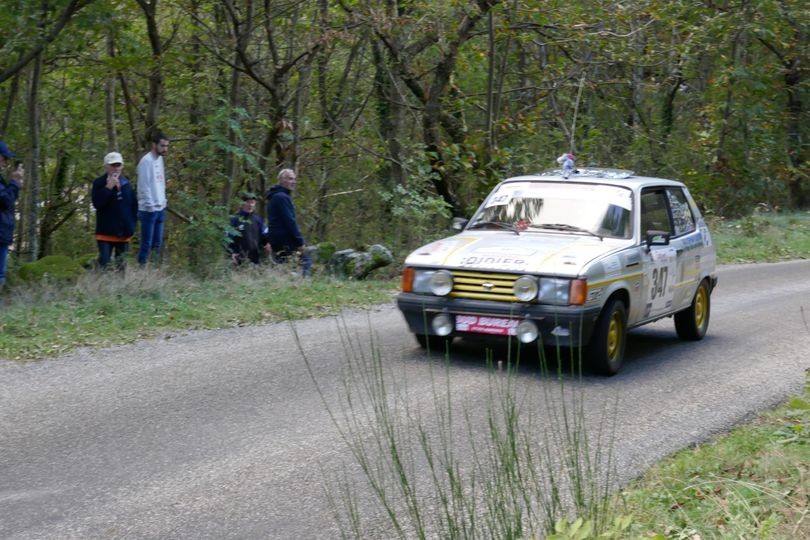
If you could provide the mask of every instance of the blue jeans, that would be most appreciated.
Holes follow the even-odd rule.
[[[115,261],[115,268],[118,270],[124,270],[125,266],[125,258],[129,246],[128,242],[114,242],[97,240],[97,242],[99,253],[99,268],[107,268],[114,253]]]
[[[0,244],[0,289],[4,286],[7,264],[7,257],[9,249],[9,245],[5,244]]]
[[[151,251],[155,252],[156,263],[160,261],[160,250],[163,236],[166,210],[164,209],[159,211],[138,211],[138,218],[141,224],[141,231],[140,246],[137,259],[141,266],[145,265],[149,256]]]

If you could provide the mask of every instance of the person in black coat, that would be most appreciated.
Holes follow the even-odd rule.
[[[255,213],[257,196],[249,192],[243,192],[240,196],[243,203],[238,213],[231,218],[230,225],[235,232],[229,234],[228,251],[234,263],[238,265],[247,259],[256,264],[260,263],[261,250],[270,253],[270,245],[268,235],[268,229],[259,215]]]
[[[277,263],[286,263],[293,254],[298,256],[304,277],[309,276],[311,272],[312,261],[305,251],[305,242],[297,223],[293,201],[291,196],[297,184],[296,173],[291,169],[282,169],[278,174],[278,184],[270,189],[267,195],[267,215],[269,230],[269,238],[272,249],[273,260]]]
[[[11,173],[9,182],[0,174],[0,289],[2,289],[5,282],[5,277],[9,248],[13,242],[13,235],[15,223],[15,205],[22,186],[24,171],[22,165],[18,162]],[[4,142],[0,140],[0,173],[6,167],[7,160],[15,157],[15,153],[11,151]]]
[[[105,173],[94,180],[92,187],[92,203],[96,210],[96,228],[95,235],[99,252],[99,268],[105,268],[109,265],[111,258],[115,258],[116,269],[123,270],[130,240],[135,232],[138,208],[137,197],[130,181],[122,172],[123,158],[119,152],[110,152],[104,158]]]

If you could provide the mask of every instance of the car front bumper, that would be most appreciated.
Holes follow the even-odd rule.
[[[457,315],[472,315],[521,320],[529,319],[536,324],[540,332],[540,338],[544,344],[568,347],[585,346],[589,341],[595,324],[600,312],[600,307],[586,308],[579,306],[560,306],[502,302],[483,300],[458,299],[410,293],[400,293],[397,298],[397,304],[413,334],[436,335],[431,326],[431,320],[436,314],[443,313],[450,315],[454,321]],[[483,334],[454,331],[452,335],[456,336],[471,335],[481,336]]]

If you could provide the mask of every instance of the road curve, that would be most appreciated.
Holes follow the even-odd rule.
[[[336,538],[339,534],[326,499],[324,479],[351,470],[351,460],[323,403],[338,411],[346,390],[348,350],[365,351],[373,341],[393,379],[412,406],[429,412],[433,382],[446,376],[454,405],[471,412],[471,422],[485,421],[481,410],[493,383],[479,343],[460,342],[454,350],[446,373],[425,359],[393,304],[325,319],[193,333],[102,350],[84,350],[55,359],[23,364],[0,360],[0,539],[170,538],[177,539],[230,538]],[[609,403],[616,422],[615,459],[620,481],[635,477],[650,464],[679,449],[707,439],[800,391],[810,358],[810,260],[772,264],[721,267],[719,285],[713,295],[709,334],[700,342],[679,342],[670,318],[631,332],[625,369],[612,379],[586,376],[569,384],[584,396],[589,413],[598,416]],[[516,376],[516,391],[536,397],[556,383],[537,369],[527,368]],[[380,535],[386,538],[385,526],[371,507],[361,507]],[[301,349],[312,367],[320,394],[308,372]],[[506,350],[494,349],[494,361],[505,358]]]

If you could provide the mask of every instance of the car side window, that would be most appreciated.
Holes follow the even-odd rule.
[[[642,236],[646,235],[647,231],[652,230],[662,231],[673,234],[673,229],[671,225],[666,199],[666,194],[664,189],[651,189],[642,191],[641,198],[641,232]]]
[[[674,228],[674,236],[680,236],[695,231],[696,227],[694,218],[687,198],[682,189],[676,188],[669,188],[667,192],[672,215],[672,219]]]

